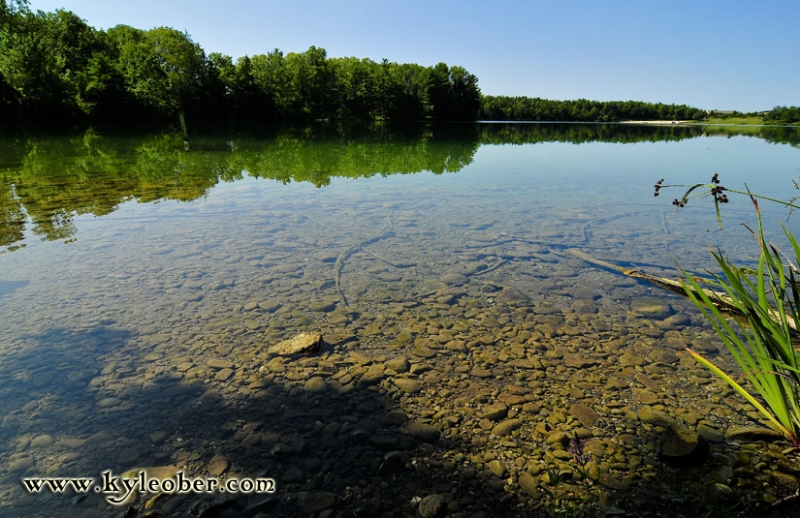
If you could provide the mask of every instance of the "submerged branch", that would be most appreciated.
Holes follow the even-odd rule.
[[[684,297],[688,296],[686,290],[690,289],[695,296],[699,295],[696,289],[687,286],[686,288],[679,281],[651,274],[635,269],[625,268],[590,256],[584,252],[576,249],[568,249],[567,252],[587,262],[622,274],[629,277],[640,279],[659,287],[673,292]],[[700,288],[703,292],[719,310],[734,315],[742,315],[741,311],[734,301],[724,293],[708,289]],[[792,331],[797,332],[797,324],[791,316],[785,315],[788,324]],[[771,310],[770,316],[774,322],[781,323],[781,317],[777,311]]]

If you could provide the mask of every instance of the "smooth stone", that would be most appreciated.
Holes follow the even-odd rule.
[[[546,444],[551,445],[559,445],[565,447],[570,441],[570,436],[565,432],[561,430],[556,430],[549,435],[546,439]]]
[[[432,443],[438,441],[440,434],[439,430],[431,425],[423,423],[413,422],[408,425],[408,430],[411,436],[426,442],[430,442]]]
[[[641,421],[645,423],[663,426],[670,426],[676,421],[670,416],[662,411],[654,409],[649,406],[641,406],[638,416]]]
[[[564,357],[563,361],[566,366],[572,368],[581,369],[593,366],[599,363],[598,360],[592,358],[588,358],[582,355],[576,354],[569,354]]]
[[[376,384],[382,380],[384,376],[384,365],[380,364],[374,364],[362,375],[357,384],[361,387]]]
[[[496,402],[486,406],[483,410],[482,418],[487,419],[494,421],[505,418],[508,413],[508,405],[503,402]]]
[[[686,315],[682,314],[677,314],[670,316],[664,320],[664,323],[672,327],[686,326],[691,324],[691,320]]]
[[[570,408],[570,414],[577,419],[584,426],[593,426],[599,419],[599,414],[594,410],[588,406],[580,403],[575,403]]]
[[[637,297],[632,300],[631,305],[631,310],[635,313],[648,317],[662,320],[670,316],[673,312],[671,306],[663,299],[652,297]]]
[[[219,476],[226,472],[229,467],[229,461],[225,456],[221,454],[216,454],[210,461],[207,467],[209,473],[215,476]]]
[[[331,312],[336,307],[336,303],[332,301],[323,300],[319,301],[313,302],[309,304],[309,310],[316,312],[325,312],[323,313]]]
[[[324,379],[320,376],[315,376],[310,378],[305,382],[304,386],[305,392],[316,393],[322,393],[327,391],[328,387]]]
[[[227,381],[234,374],[234,370],[229,368],[224,368],[217,373],[214,378],[217,381]]]
[[[112,397],[108,397],[102,399],[97,402],[97,406],[101,408],[108,408],[116,406],[122,402],[119,398]]]
[[[360,351],[351,351],[346,359],[351,361],[356,364],[361,365],[368,365],[373,362],[373,358],[364,353]]]
[[[278,343],[269,348],[267,352],[271,354],[284,355],[307,354],[313,353],[319,351],[322,343],[322,334],[313,330],[312,332],[302,332],[290,339]]]
[[[396,378],[392,380],[396,386],[402,390],[407,393],[414,393],[418,392],[421,388],[421,384],[415,380],[406,378]]]
[[[486,464],[487,466],[492,473],[499,478],[502,478],[506,471],[505,467],[503,465],[500,461],[495,459]]]
[[[572,453],[565,450],[560,449],[556,449],[551,452],[554,458],[561,460],[571,460],[573,459],[573,455]]]
[[[83,447],[87,443],[87,439],[68,438],[64,438],[59,441],[59,445],[71,449],[77,449]]]
[[[456,352],[464,352],[467,350],[466,343],[462,340],[452,340],[445,343],[445,349]]]
[[[625,352],[619,357],[619,361],[620,365],[630,367],[641,366],[646,364],[648,362],[643,358],[630,352]]]
[[[444,514],[446,510],[446,502],[443,496],[437,494],[433,494],[427,496],[420,501],[418,508],[418,512],[421,518],[436,518]]]
[[[23,471],[29,468],[34,465],[34,460],[30,457],[22,457],[12,461],[8,463],[7,468],[10,472],[16,472]]]
[[[33,448],[39,448],[51,445],[54,443],[54,439],[51,435],[45,434],[37,436],[31,440],[30,445]]]
[[[643,405],[652,405],[660,403],[662,401],[662,397],[659,395],[647,390],[634,390],[637,400]]]
[[[387,360],[384,364],[387,369],[390,369],[398,373],[406,372],[409,368],[409,364],[408,359],[404,356],[398,356]]]
[[[468,278],[463,275],[455,273],[445,274],[445,275],[441,277],[441,281],[449,285],[462,285],[468,283]]]
[[[234,367],[234,363],[232,361],[221,359],[211,359],[206,362],[207,366],[213,369],[231,369]]]
[[[527,473],[522,473],[519,477],[518,481],[521,488],[527,493],[532,496],[537,497],[541,497],[537,481],[535,477]]]
[[[518,289],[512,287],[506,286],[501,291],[496,297],[496,302],[509,305],[514,305],[520,303],[529,302],[530,297]]]
[[[276,374],[280,374],[286,372],[286,367],[283,362],[283,359],[279,357],[275,357],[264,366],[270,371]]]
[[[700,434],[683,426],[674,425],[665,431],[659,439],[658,448],[659,455],[665,460],[685,465],[697,465],[705,461],[709,450],[708,444]]]
[[[491,433],[498,436],[505,436],[511,434],[515,430],[521,427],[523,423],[521,419],[508,419],[500,423],[493,427]]]
[[[660,393],[662,390],[661,386],[653,380],[647,376],[643,374],[637,372],[634,376],[637,381],[638,381],[648,389],[653,392]]]
[[[430,358],[436,355],[435,351],[429,347],[424,345],[416,345],[411,351],[414,356],[425,358]]]

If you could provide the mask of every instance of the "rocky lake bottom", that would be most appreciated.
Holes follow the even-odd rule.
[[[649,142],[592,125],[573,129],[617,136],[622,140],[536,140],[523,144],[458,143],[449,136],[402,141],[303,138],[193,140],[191,152],[168,137],[133,145],[88,134],[72,141],[21,140],[7,152],[0,271],[0,517],[141,518],[314,517],[318,518],[552,516],[795,516],[800,452],[770,430],[744,399],[685,352],[689,346],[743,381],[729,353],[689,300],[586,258],[676,279],[677,264],[697,273],[713,265],[708,244],[749,266],[755,258],[752,237],[739,221],[754,223],[750,201],[725,207],[726,232],[720,233],[713,205],[696,201],[675,213],[668,199],[652,197],[655,181],[704,182],[720,171],[727,186],[751,181],[755,170],[775,197],[788,192],[780,179],[796,173],[796,148],[741,136],[711,139],[696,128],[690,138]],[[508,127],[511,136],[541,127]],[[192,485],[169,488],[169,479]]]
[[[513,222],[493,214],[466,225],[444,224],[384,204],[345,238],[330,242],[331,223],[315,219],[313,210],[269,214],[272,225],[259,224],[260,239],[242,245],[221,235],[213,247],[203,235],[155,238],[143,248],[135,239],[116,246],[114,268],[102,267],[106,244],[69,245],[70,276],[54,284],[47,274],[4,295],[8,330],[3,352],[0,475],[0,511],[7,516],[141,517],[386,516],[606,516],[787,515],[782,502],[796,493],[800,468],[796,449],[769,431],[740,397],[683,351],[690,346],[734,370],[724,347],[687,300],[658,288],[587,263],[548,241],[584,243],[588,231],[606,247],[590,251],[612,260],[640,260],[614,229],[599,228],[618,219],[604,214],[554,213],[547,222],[523,215]],[[102,492],[26,492],[19,481],[26,477],[95,477],[107,471],[168,478],[180,471],[190,478],[275,479],[275,492],[262,494],[138,493],[111,507]],[[319,331],[324,339],[318,350],[288,356],[269,351],[273,345],[306,331]]]

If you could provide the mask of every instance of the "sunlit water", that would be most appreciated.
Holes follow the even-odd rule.
[[[717,172],[724,186],[791,199],[800,161],[798,147],[741,136],[630,143],[591,142],[483,143],[477,138],[454,151],[438,144],[434,134],[393,145],[349,139],[347,146],[366,148],[341,159],[327,177],[323,168],[342,141],[313,140],[278,155],[274,138],[197,139],[186,153],[179,139],[165,139],[150,161],[138,140],[99,139],[104,156],[79,157],[83,146],[49,140],[18,142],[4,159],[5,252],[0,255],[0,512],[23,515],[25,509],[74,516],[108,512],[102,501],[70,494],[26,494],[18,480],[33,476],[99,476],[100,471],[162,465],[196,466],[199,474],[216,451],[227,452],[233,473],[280,477],[286,465],[250,463],[241,442],[241,422],[272,422],[283,410],[256,405],[268,346],[306,330],[320,330],[324,335],[323,358],[352,351],[413,358],[412,348],[442,328],[468,343],[507,333],[512,324],[529,335],[541,323],[535,316],[559,313],[584,335],[607,340],[643,329],[656,341],[667,331],[689,332],[702,324],[688,303],[674,295],[587,263],[570,253],[574,248],[595,258],[671,277],[677,264],[698,271],[711,264],[707,245],[719,246],[746,263],[756,257],[752,238],[740,222],[756,222],[749,200],[735,195],[723,211],[724,234],[720,232],[711,199],[695,199],[677,213],[669,203],[686,189],[672,187],[653,197],[653,184],[663,177],[667,185],[706,182]],[[661,327],[631,313],[631,299],[648,295],[667,299],[673,313],[690,317]],[[381,152],[397,154],[378,168],[407,164],[406,174],[370,169]],[[302,375],[270,374],[269,385],[302,386]],[[447,164],[450,157],[457,163],[438,175],[426,168],[426,160]],[[45,169],[49,176],[35,197],[26,190]],[[202,401],[213,396],[227,402],[205,415]],[[223,377],[210,359],[231,362],[233,373]],[[769,222],[785,216],[785,210],[763,204]],[[322,188],[304,180],[303,174],[325,178]],[[126,166],[140,171],[137,181],[125,179]],[[494,377],[484,383],[501,387],[511,381]],[[318,368],[328,382],[338,369]],[[59,166],[71,171],[58,186]],[[336,176],[351,166],[357,177]],[[282,432],[265,424],[261,435]],[[300,455],[294,463],[310,477]],[[435,371],[443,358],[429,359]],[[413,154],[427,147],[425,160]],[[106,167],[118,172],[107,179]],[[334,356],[331,365],[346,364]],[[796,217],[786,224],[796,230]]]

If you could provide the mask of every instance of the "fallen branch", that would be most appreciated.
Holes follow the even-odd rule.
[[[687,296],[686,289],[690,289],[697,296],[697,291],[689,287],[685,288],[679,281],[654,275],[635,269],[626,268],[592,257],[577,249],[566,249],[568,253],[589,263],[620,273],[629,277],[640,279],[685,297]],[[701,290],[719,310],[735,315],[743,315],[736,303],[724,293],[706,289]],[[794,320],[787,315],[788,324],[793,331],[797,332],[797,326]],[[776,322],[780,322],[780,315],[774,310],[771,315]]]

